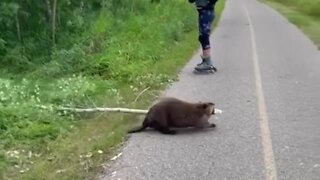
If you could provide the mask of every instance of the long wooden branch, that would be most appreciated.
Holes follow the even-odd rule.
[[[58,110],[66,111],[81,112],[117,112],[130,113],[145,114],[149,111],[147,110],[137,109],[121,108],[89,108],[82,109],[80,108],[71,108],[63,107],[59,107]]]
[[[57,107],[53,108],[56,109],[60,111],[64,111],[79,112],[117,112],[130,113],[141,114],[145,114],[149,111],[148,110],[138,109],[120,108],[104,108],[100,107],[94,108],[79,108],[61,107]],[[221,114],[222,112],[222,110],[215,108],[215,113],[217,114]],[[45,109],[49,109],[49,107],[41,105],[40,104],[39,108]]]

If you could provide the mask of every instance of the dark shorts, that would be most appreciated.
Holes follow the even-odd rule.
[[[199,40],[201,44],[203,50],[209,49],[210,47],[210,43],[209,38],[211,31],[211,26],[213,21],[215,17],[215,15],[214,10],[210,10],[204,9],[206,10],[198,10],[199,15],[198,19],[199,17]]]

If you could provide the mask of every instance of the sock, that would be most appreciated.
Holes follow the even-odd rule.
[[[212,65],[211,58],[212,57],[208,56],[206,57],[202,57],[203,62],[209,65]]]

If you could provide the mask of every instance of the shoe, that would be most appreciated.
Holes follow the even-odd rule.
[[[202,62],[198,64],[197,65],[195,68],[195,70],[199,71],[203,71],[210,70],[217,71],[217,68],[213,66],[211,61],[210,57],[206,57],[208,58],[202,58]]]

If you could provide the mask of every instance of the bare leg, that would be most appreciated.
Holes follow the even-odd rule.
[[[210,57],[210,49],[212,48],[207,49],[203,50],[202,56],[203,58],[207,58]]]

